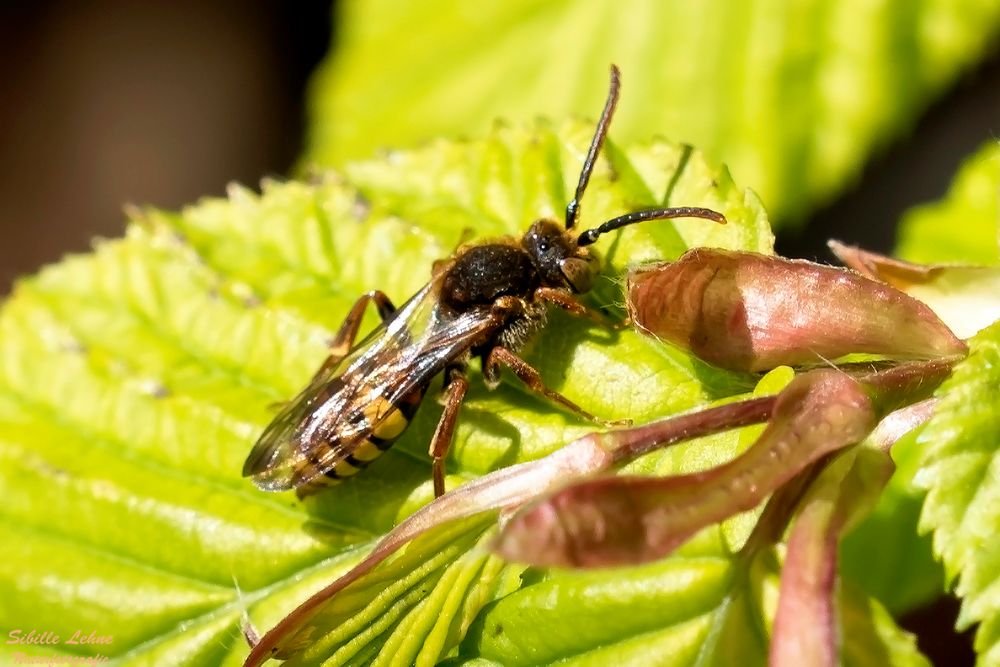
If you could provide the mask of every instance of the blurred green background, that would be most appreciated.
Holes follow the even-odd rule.
[[[6,292],[12,279],[70,251],[85,250],[94,234],[115,235],[121,227],[123,201],[174,208],[204,195],[221,194],[230,180],[254,184],[263,174],[284,174],[304,160],[330,163],[438,135],[481,134],[493,118],[594,116],[604,90],[607,64],[612,59],[623,67],[625,95],[613,136],[629,141],[658,134],[691,142],[730,165],[736,179],[759,190],[774,219],[798,230],[780,235],[778,247],[787,254],[826,257],[822,242],[833,235],[883,250],[891,249],[894,222],[909,205],[940,197],[961,159],[996,133],[1000,116],[1000,66],[995,53],[996,3],[967,1],[611,3],[528,2],[488,3],[338,3],[317,2],[155,1],[94,0],[88,3],[52,2],[0,4],[0,129],[0,292]],[[311,147],[305,143],[306,84],[331,42],[340,49],[322,66],[312,88]]]

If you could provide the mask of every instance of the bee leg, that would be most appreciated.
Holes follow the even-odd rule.
[[[433,481],[435,497],[443,495],[445,491],[444,485],[445,459],[452,442],[460,407],[469,386],[464,365],[449,366],[445,373],[446,381],[444,410],[438,423],[430,444],[429,453],[433,461]]]
[[[379,290],[373,290],[362,295],[354,304],[346,316],[339,330],[330,343],[329,348],[329,355],[313,378],[320,376],[337,364],[347,355],[354,344],[368,303],[374,302],[383,321],[388,319],[395,313],[396,308],[386,294]]]
[[[632,424],[630,420],[605,420],[597,417],[586,411],[563,395],[545,386],[538,371],[512,351],[502,346],[495,346],[490,350],[483,365],[483,372],[487,385],[494,383],[498,380],[501,366],[506,366],[531,390],[564,407],[588,421],[606,426],[619,426]]]
[[[623,322],[615,321],[600,311],[589,307],[577,300],[573,295],[562,289],[546,287],[538,287],[534,293],[535,299],[553,304],[573,315],[588,319],[602,326],[613,329],[621,329],[628,326],[628,318]]]
[[[372,290],[359,297],[345,317],[341,327],[329,344],[329,355],[313,376],[313,381],[322,376],[335,366],[347,355],[354,344],[368,303],[374,302],[383,321],[391,317],[395,313],[396,308],[386,294],[379,290]],[[291,401],[279,401],[269,404],[268,408],[275,412],[282,411]]]

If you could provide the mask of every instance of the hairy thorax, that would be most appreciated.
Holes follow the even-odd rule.
[[[495,345],[501,345],[512,350],[520,349],[534,333],[544,326],[546,315],[546,305],[534,301],[533,294],[541,284],[539,273],[529,255],[512,240],[508,243],[500,242],[474,246],[462,251],[448,269],[442,285],[441,297],[443,305],[456,312],[464,312],[473,308],[490,307],[503,297],[512,297],[519,300],[523,306],[521,312],[513,313],[485,344],[476,347],[486,350]]]
[[[442,299],[445,304],[460,312],[476,307],[493,305],[499,297],[508,296],[528,299],[539,285],[539,275],[529,256],[520,248],[511,244],[492,243],[470,247],[462,252],[448,269],[442,287]]]

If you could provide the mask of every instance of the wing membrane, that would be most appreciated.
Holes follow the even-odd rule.
[[[375,329],[338,364],[319,375],[281,411],[260,437],[244,465],[243,476],[252,476],[259,487],[269,490],[285,490],[304,485],[329,471],[347,456],[380,422],[390,411],[372,411],[371,406],[394,406],[402,399],[426,384],[452,360],[469,348],[494,325],[487,306],[459,314],[443,313],[438,297],[441,274],[407,301],[392,318]]]

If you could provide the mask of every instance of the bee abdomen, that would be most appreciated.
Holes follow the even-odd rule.
[[[420,388],[405,397],[394,405],[385,399],[380,397],[366,405],[363,411],[363,418],[367,423],[375,425],[366,429],[367,435],[357,441],[345,457],[326,473],[326,478],[332,481],[344,479],[355,475],[388,450],[407,428],[424,395],[424,388]]]

